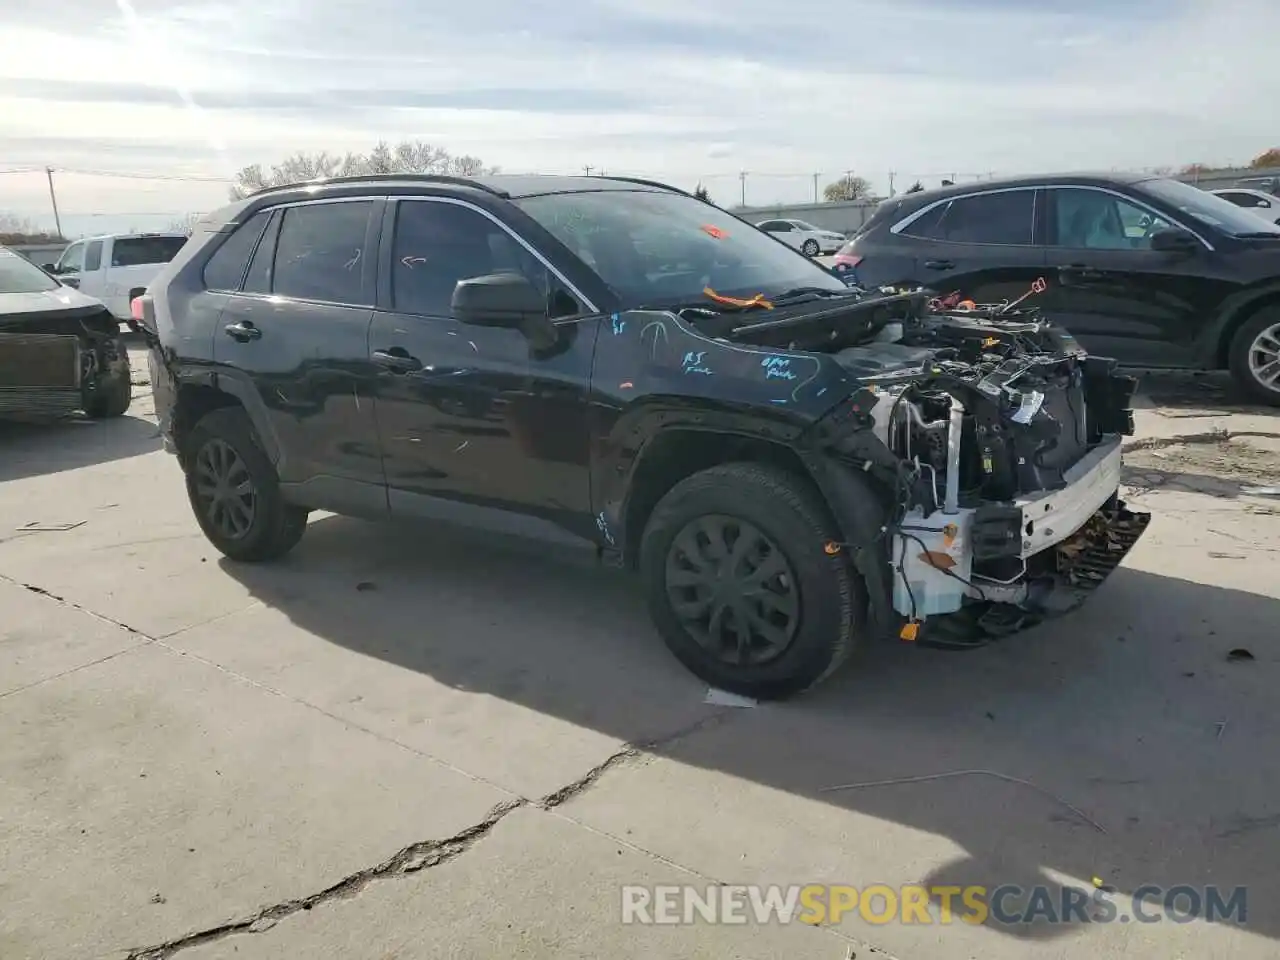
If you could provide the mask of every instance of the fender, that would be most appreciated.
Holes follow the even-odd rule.
[[[1280,279],[1264,281],[1231,295],[1224,300],[1213,319],[1196,338],[1193,344],[1194,356],[1199,363],[1210,369],[1223,369],[1226,364],[1226,354],[1229,349],[1229,333],[1262,301],[1273,298],[1280,298]]]
[[[246,411],[258,440],[282,479],[286,477],[287,457],[277,433],[274,428],[265,403],[250,378],[242,372],[226,368],[212,369],[206,366],[179,364],[173,375],[178,387],[189,386],[215,390],[235,398]]]

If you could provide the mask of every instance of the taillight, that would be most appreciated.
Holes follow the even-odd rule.
[[[131,317],[136,321],[142,321],[144,318],[144,311],[143,296],[139,296],[132,299],[130,303],[131,311]]]
[[[842,252],[836,256],[836,261],[849,267],[856,267],[861,263],[864,258],[859,255]]]

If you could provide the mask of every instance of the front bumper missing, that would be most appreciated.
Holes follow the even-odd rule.
[[[974,577],[967,602],[959,611],[930,618],[918,626],[917,643],[949,647],[978,647],[994,639],[1024,630],[1074,611],[1112,574],[1140,539],[1150,522],[1150,513],[1132,511],[1118,498],[1094,512],[1081,528],[1049,549],[1031,558],[1024,574],[1015,583],[999,584]]]

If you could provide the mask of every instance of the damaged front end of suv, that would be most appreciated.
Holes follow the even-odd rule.
[[[892,503],[875,541],[856,546],[872,554],[859,564],[876,563],[889,570],[890,589],[872,597],[873,613],[902,639],[948,646],[977,645],[1074,609],[1116,568],[1146,529],[1150,515],[1130,510],[1119,497],[1122,439],[1135,431],[1131,403],[1137,380],[1119,373],[1113,360],[1089,356],[1066,334],[1031,311],[1014,312],[1002,307],[951,309],[919,292],[864,300],[865,311],[896,306],[902,319],[879,326],[874,342],[841,350],[835,357],[859,378],[854,395],[818,423],[811,443],[849,466],[877,477]]]
[[[614,339],[624,339],[634,326],[652,371],[667,370],[666,384],[624,381],[622,387],[736,401],[761,418],[776,410],[776,430],[803,460],[845,537],[824,545],[829,554],[846,553],[866,584],[870,633],[939,646],[976,646],[1075,608],[1123,559],[1147,527],[1149,515],[1130,510],[1119,497],[1122,438],[1133,433],[1132,399],[1137,381],[1118,372],[1114,360],[1088,356],[1070,336],[1031,309],[966,304],[964,310],[923,290],[864,292],[795,291],[773,302],[747,300],[614,317],[614,336],[604,335],[596,360],[607,370]],[[788,436],[787,421],[804,425]]]

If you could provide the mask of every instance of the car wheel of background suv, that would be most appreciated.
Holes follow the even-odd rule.
[[[806,256],[815,257],[819,254],[820,250],[818,242],[812,239],[804,241],[801,250]]]
[[[183,445],[183,460],[188,496],[199,525],[210,542],[229,559],[251,562],[273,560],[286,554],[298,543],[306,529],[308,510],[286,503],[281,496],[276,471],[256,439],[250,420],[240,407],[224,407],[208,413],[192,429]]]
[[[652,618],[670,650],[690,671],[714,687],[757,699],[780,699],[805,691],[833,673],[851,654],[865,607],[865,591],[843,556],[827,554],[825,545],[839,538],[820,500],[799,480],[781,469],[754,463],[733,463],[705,470],[678,483],[659,501],[646,527],[639,553]]]
[[[125,372],[100,378],[85,405],[85,414],[92,419],[101,419],[122,417],[131,406],[132,388],[130,372],[126,366]]]
[[[1232,375],[1251,399],[1267,405],[1280,406],[1280,306],[1269,306],[1263,308],[1243,324],[1232,339],[1229,354],[1229,365]]]

